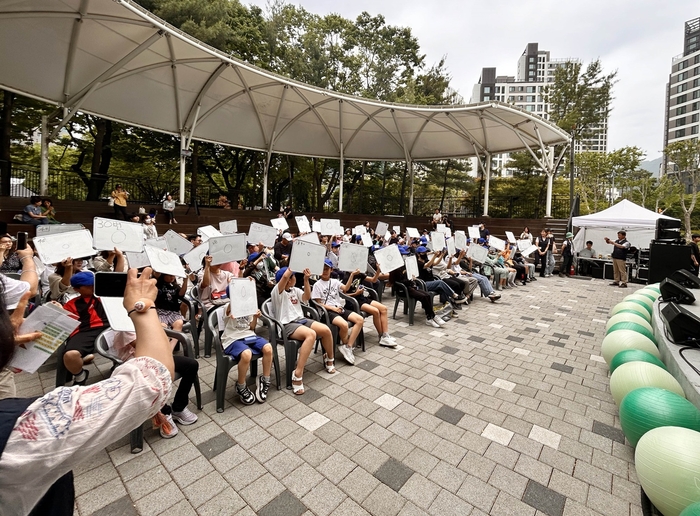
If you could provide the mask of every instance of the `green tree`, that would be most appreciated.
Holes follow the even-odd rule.
[[[700,183],[700,142],[696,139],[690,139],[671,143],[664,151],[669,161],[674,164],[674,172],[669,173],[669,177],[680,186],[678,190],[687,239],[691,238],[692,230],[691,216],[696,205]]]

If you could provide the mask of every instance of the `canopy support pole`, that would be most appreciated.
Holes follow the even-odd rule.
[[[343,213],[344,180],[344,154],[343,131],[343,108],[343,102],[341,99],[339,102],[339,136],[340,146],[339,150],[340,155],[339,178],[339,197],[338,212]]]
[[[44,196],[48,195],[48,181],[49,159],[49,140],[48,115],[42,115],[41,122],[41,147],[40,156],[41,160],[40,169],[40,195]]]
[[[185,134],[181,134],[180,143],[180,175],[179,198],[179,204],[185,204],[185,186],[186,164],[186,153],[188,146],[188,140]]]
[[[545,155],[543,156],[548,166],[546,171],[547,175],[547,188],[546,205],[546,209],[545,218],[551,218],[552,199],[553,179],[554,174],[553,167],[554,156],[553,155],[553,150],[550,146]]]
[[[409,215],[413,215],[414,207],[414,178],[413,161],[409,160],[407,163],[410,181],[409,198]]]
[[[483,216],[488,218],[489,202],[489,189],[490,185],[491,163],[491,154],[486,152],[486,157],[484,171],[485,182],[484,191],[484,209]]]
[[[266,209],[268,205],[268,187],[269,169],[272,152],[271,148],[267,153],[266,161],[264,170],[263,175],[263,194],[262,205],[263,209]]]

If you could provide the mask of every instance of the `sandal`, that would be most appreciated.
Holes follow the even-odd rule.
[[[293,394],[297,395],[301,395],[304,394],[304,387],[303,383],[296,385],[292,383]],[[292,382],[298,381],[302,383],[303,377],[296,377],[295,373],[293,371],[292,376]]]
[[[334,359],[335,358],[331,359],[328,358],[326,353],[323,354],[324,365],[326,370],[329,374],[333,374],[337,371],[334,366]]]

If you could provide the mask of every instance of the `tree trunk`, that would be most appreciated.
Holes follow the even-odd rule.
[[[288,174],[289,178],[289,206],[293,206],[293,187],[294,165],[294,158],[287,155]]]
[[[403,215],[404,199],[405,193],[406,179],[408,171],[408,163],[406,162],[402,178],[400,198],[399,213],[397,214],[402,215]]]
[[[360,180],[359,204],[359,213],[363,213],[363,206],[364,184],[364,180],[366,169],[367,162],[363,160],[362,164]]]
[[[445,167],[444,176],[443,186],[442,191],[442,195],[440,203],[440,211],[442,212],[444,208],[444,202],[446,194],[446,188],[448,180],[448,173],[450,164],[450,160],[448,159]]]
[[[96,123],[97,129],[93,151],[93,156],[90,179],[88,185],[87,201],[98,201],[109,176],[108,174],[112,156],[111,144],[112,130],[112,121],[99,118]]]
[[[3,101],[2,110],[0,116],[0,196],[10,196],[11,184],[11,172],[12,166],[10,149],[11,137],[11,121],[14,98],[14,94],[5,90],[3,93]]]
[[[199,147],[199,143],[197,140],[193,140],[193,150],[191,164],[190,196],[190,206],[196,198],[198,182],[197,180],[198,176],[198,167]]]
[[[382,164],[382,186],[380,198],[380,214],[384,215],[385,211],[385,201],[386,179],[386,160]]]

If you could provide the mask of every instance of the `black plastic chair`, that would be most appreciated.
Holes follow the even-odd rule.
[[[123,361],[114,355],[110,347],[113,338],[114,330],[110,329],[105,329],[97,338],[95,342],[95,351],[112,362],[111,374],[117,366],[121,365]],[[168,337],[177,339],[181,345],[185,356],[194,357],[194,353],[191,341],[191,335],[168,329],[163,329]],[[143,424],[140,424],[138,427],[131,431],[130,436],[131,452],[135,454],[141,452],[143,448]],[[198,376],[194,383],[197,409],[202,410],[201,389]],[[176,374],[174,381],[178,380],[181,377]]]
[[[223,345],[220,338],[221,332],[219,325],[219,315],[217,311],[213,310],[208,315],[209,320],[208,324],[213,333],[212,339],[212,343],[216,356],[217,365],[214,380],[213,389],[216,393],[216,406],[217,412],[224,412],[225,394],[228,377],[230,370],[238,364],[239,360],[235,359],[231,356],[224,353]],[[279,360],[277,351],[277,347],[273,344],[273,365],[275,372],[277,390],[281,389]],[[253,353],[250,365],[250,374],[251,378],[257,377],[258,360],[262,358],[262,353]]]
[[[209,326],[208,319],[209,313],[223,305],[214,306],[208,309],[205,306],[200,296],[199,287],[195,285],[190,292],[190,297],[194,302],[197,307],[201,309],[202,314],[197,325],[196,326],[197,336],[201,335],[202,329],[204,332],[204,355],[207,359],[211,356],[211,352],[213,333]],[[195,346],[196,356],[199,357],[199,342],[198,339]]]
[[[275,349],[279,345],[283,345],[285,352],[286,374],[286,389],[292,389],[292,374],[296,367],[298,351],[302,344],[302,341],[292,339],[287,337],[284,331],[284,327],[275,317],[270,298],[262,304],[262,317],[269,330],[269,341],[274,344]],[[318,321],[319,317],[314,309],[303,304],[301,304],[305,317]]]

